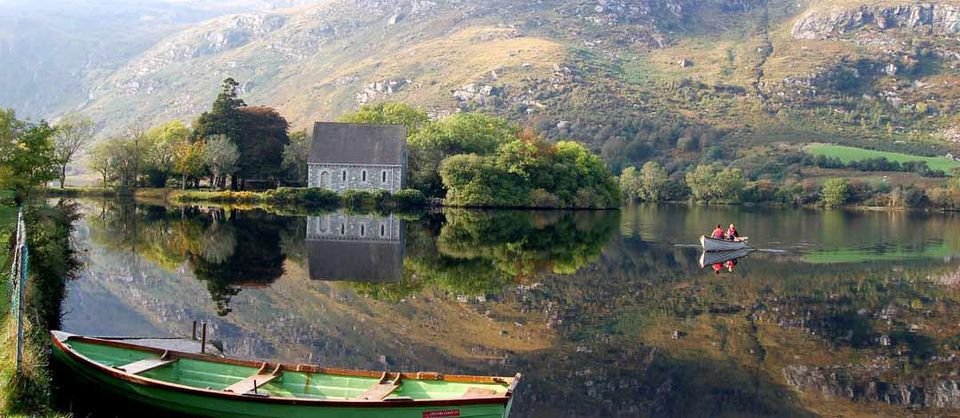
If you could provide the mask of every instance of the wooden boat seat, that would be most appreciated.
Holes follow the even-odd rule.
[[[388,375],[385,371],[379,380],[379,381],[370,388],[355,398],[359,400],[378,401],[383,400],[393,392],[399,388],[400,378],[398,373],[397,378],[392,381],[387,380]]]
[[[131,374],[138,374],[174,363],[178,359],[166,359],[162,358],[145,359],[124,365],[115,367],[115,368]]]
[[[481,398],[497,396],[497,391],[490,389],[479,388],[473,387],[467,390],[462,396],[462,398]]]
[[[257,373],[227,387],[222,391],[244,394],[255,393],[257,389],[271,382],[281,376],[279,364],[273,372],[266,371],[266,363],[264,363]]]

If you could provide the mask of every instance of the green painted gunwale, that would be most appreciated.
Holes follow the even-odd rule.
[[[221,391],[226,387],[256,373],[264,363],[252,362],[186,353],[168,352],[169,357],[178,359],[172,364],[136,375],[127,373],[113,367],[148,358],[158,358],[165,351],[131,344],[85,337],[54,331],[52,337],[54,358],[66,366],[71,374],[83,381],[98,385],[112,393],[161,410],[200,416],[218,417],[223,416],[359,418],[363,417],[422,418],[429,411],[458,411],[460,417],[504,418],[508,416],[514,390],[520,378],[443,375],[432,373],[404,373],[399,388],[385,401],[352,400],[379,380],[379,372],[332,369],[301,365],[280,365],[281,377],[259,388],[257,394],[269,396],[253,396]],[[497,395],[479,398],[463,398],[463,393],[470,388],[493,389]],[[267,364],[267,369],[272,370],[279,365]]]

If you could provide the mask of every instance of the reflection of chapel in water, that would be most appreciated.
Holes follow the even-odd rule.
[[[403,260],[403,222],[393,215],[383,216],[371,214],[359,215],[339,212],[318,216],[311,216],[307,218],[306,247],[310,279],[314,280],[341,281],[388,282],[399,282],[402,274]]]

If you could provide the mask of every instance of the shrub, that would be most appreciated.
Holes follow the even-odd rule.
[[[318,188],[298,188],[282,187],[274,190],[270,190],[263,193],[265,201],[272,203],[283,204],[299,204],[315,206],[334,206],[339,202],[339,198],[337,194],[330,190]]]
[[[345,206],[353,208],[367,208],[375,206],[376,202],[374,194],[370,192],[364,191],[350,190],[343,193],[340,197],[341,203]]]
[[[759,181],[750,183],[746,186],[741,194],[741,198],[743,202],[754,203],[769,202],[777,200],[777,194],[778,190],[774,184],[768,180],[761,180]]]
[[[830,179],[825,182],[822,191],[822,203],[829,207],[836,207],[846,204],[850,196],[850,186],[847,179]]]
[[[541,208],[553,208],[560,207],[560,199],[555,195],[543,189],[539,188],[533,190],[530,195],[532,207]]]
[[[394,202],[398,208],[408,208],[420,206],[425,206],[427,202],[426,196],[421,191],[413,189],[403,189],[393,194],[393,198]]]
[[[960,189],[954,188],[948,188],[939,187],[929,190],[928,194],[930,202],[932,206],[943,210],[954,211],[960,211]]]

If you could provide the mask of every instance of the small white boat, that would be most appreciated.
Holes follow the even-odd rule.
[[[705,236],[700,236],[700,242],[704,251],[708,252],[719,251],[732,251],[749,248],[746,237],[741,237],[734,241],[710,238]]]
[[[700,267],[703,268],[718,263],[723,263],[728,261],[742,258],[757,250],[750,248],[742,248],[744,249],[729,251],[714,251],[710,252],[704,251],[701,255],[699,261]]]

